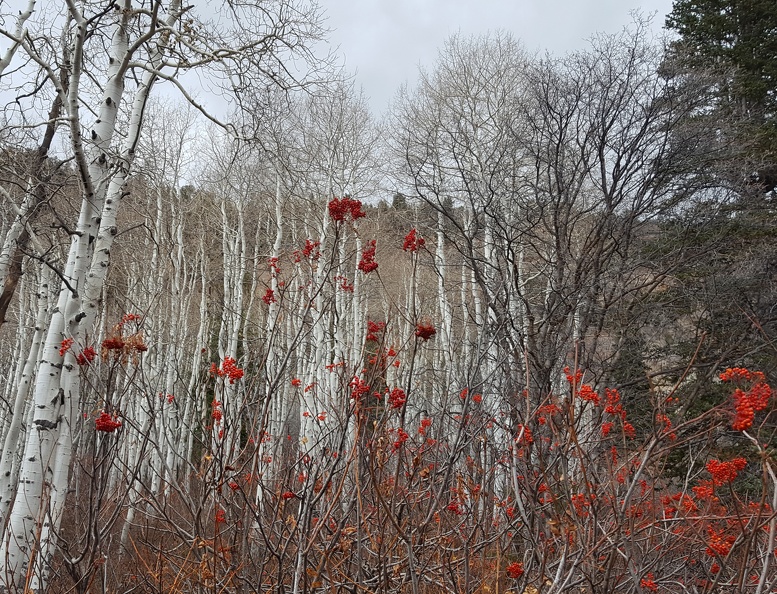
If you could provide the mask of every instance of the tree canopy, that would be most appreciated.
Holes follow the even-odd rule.
[[[669,54],[687,72],[715,72],[719,78],[718,107],[731,116],[738,117],[744,134],[755,134],[754,158],[773,167],[777,157],[777,13],[774,0],[675,0],[672,12],[666,17],[666,28],[677,33],[680,37],[671,44]]]

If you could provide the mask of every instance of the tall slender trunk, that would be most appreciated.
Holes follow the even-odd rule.
[[[12,414],[5,435],[0,463],[0,533],[4,535],[16,488],[21,460],[19,453],[20,440],[22,428],[36,367],[39,361],[39,353],[49,315],[49,290],[53,275],[47,267],[41,267],[40,272],[41,276],[37,298],[38,306],[35,322],[35,329],[24,364],[20,380],[16,382],[16,390]]]

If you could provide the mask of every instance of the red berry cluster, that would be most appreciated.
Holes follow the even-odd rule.
[[[403,428],[399,427],[396,432],[397,433],[397,437],[392,446],[394,451],[398,450],[409,438],[409,435]]]
[[[105,411],[102,411],[95,421],[95,429],[101,432],[112,433],[117,429],[123,425],[118,419],[116,415],[112,415]]]
[[[738,474],[747,466],[747,462],[745,458],[739,457],[727,462],[722,462],[714,459],[709,461],[706,466],[713,478],[713,485],[720,486],[735,480]]]
[[[216,524],[225,523],[226,521],[226,516],[225,511],[221,508],[220,507],[216,509],[215,516],[215,522]]]
[[[363,395],[370,391],[370,386],[366,384],[363,380],[355,376],[350,383],[351,390],[351,398],[357,402],[361,401]]]
[[[745,431],[753,425],[755,413],[766,409],[772,395],[770,386],[765,382],[765,375],[761,372],[753,372],[743,368],[728,368],[720,376],[721,381],[732,381],[740,384],[748,382],[752,385],[747,391],[737,387],[732,396],[736,413],[732,428],[738,431]]]
[[[265,293],[262,298],[263,301],[268,305],[272,304],[277,302],[273,289],[269,288],[268,287]]]
[[[516,436],[514,439],[515,442],[520,445],[530,445],[534,442],[533,438],[533,434],[530,428],[525,426],[522,424],[518,424],[516,429]]]
[[[230,380],[230,384],[233,384],[244,376],[244,370],[237,367],[235,358],[230,357],[225,357],[225,358],[220,368],[214,363],[211,364],[210,372],[213,377],[226,377]]]
[[[128,323],[135,322],[139,324],[142,320],[142,316],[138,314],[128,313],[129,314],[124,314],[118,326],[123,326]]]
[[[578,391],[578,395],[582,400],[586,401],[591,402],[597,407],[600,403],[600,399],[598,393],[588,384],[583,384]]]
[[[431,323],[427,323],[419,322],[416,327],[415,336],[422,339],[422,340],[427,341],[435,335],[436,331],[434,327]]]
[[[708,536],[707,547],[706,551],[707,555],[712,556],[718,555],[721,557],[726,557],[730,551],[733,545],[736,540],[736,536],[732,535],[725,535],[723,531],[717,531],[714,527],[710,526],[707,528]]]
[[[125,344],[123,339],[119,335],[114,337],[110,337],[105,339],[102,344],[102,349],[106,350],[123,350]]]
[[[418,249],[424,245],[425,241],[423,237],[417,234],[416,228],[412,228],[409,232],[404,239],[403,246],[403,250],[406,251],[416,252]]]
[[[378,334],[385,329],[386,323],[384,322],[376,322],[368,319],[367,326],[367,330],[366,341],[378,341],[379,339]]]
[[[366,216],[366,214],[362,209],[362,205],[361,201],[353,199],[347,196],[342,198],[335,198],[330,201],[328,205],[328,211],[331,218],[336,222],[343,222],[349,214],[353,221]]]
[[[148,346],[145,344],[142,332],[140,328],[143,317],[136,314],[125,314],[121,319],[121,321],[112,327],[111,332],[103,341],[101,345],[101,357],[106,361],[113,350],[112,356],[116,361],[121,360],[126,362],[131,356],[134,363],[138,365],[139,359],[139,354],[148,350]],[[125,325],[130,323],[135,323],[134,333],[125,333]]]
[[[524,568],[522,563],[518,562],[513,562],[506,567],[506,572],[510,578],[517,579],[521,577],[524,573]]]
[[[60,357],[65,355],[65,354],[71,347],[74,343],[74,338],[66,338],[61,341],[59,352]]]
[[[397,387],[392,390],[389,395],[389,403],[390,407],[394,409],[398,409],[402,407],[406,403],[407,399],[406,393],[402,389]]]
[[[87,365],[93,361],[97,355],[96,350],[91,346],[85,348],[82,352],[78,354],[76,358],[78,365],[82,366]]]
[[[335,276],[334,278],[335,282],[339,282],[339,288],[344,291],[353,293],[355,286],[351,283],[349,283],[348,278],[344,276]]]
[[[640,580],[640,586],[645,589],[654,592],[658,592],[658,586],[654,580],[654,574],[651,572],[646,575],[645,577]]]
[[[375,260],[376,240],[371,240],[368,245],[368,247],[363,250],[361,259],[358,265],[358,269],[362,271],[366,274],[378,269],[378,264]]]
[[[320,252],[316,249],[320,246],[320,241],[311,241],[310,239],[306,239],[305,245],[302,251],[303,256],[307,258],[311,257],[317,260],[320,256]]]
[[[223,413],[221,401],[215,400],[212,403],[212,411],[211,416],[217,424],[223,419]]]

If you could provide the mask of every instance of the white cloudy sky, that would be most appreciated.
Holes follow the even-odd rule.
[[[332,44],[339,47],[349,71],[357,73],[357,83],[362,86],[376,114],[383,111],[399,86],[406,81],[413,83],[419,64],[431,67],[444,40],[453,33],[478,34],[497,29],[509,31],[530,50],[548,50],[556,54],[583,47],[590,36],[597,31],[616,32],[632,21],[630,12],[638,8],[645,15],[657,13],[653,23],[654,30],[660,31],[666,14],[671,10],[673,0],[318,0],[328,16]]]

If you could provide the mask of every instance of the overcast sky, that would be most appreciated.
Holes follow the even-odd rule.
[[[339,47],[348,71],[356,73],[357,84],[362,85],[376,115],[383,112],[401,84],[415,80],[419,65],[432,66],[445,39],[455,32],[475,35],[498,29],[506,30],[522,41],[528,50],[548,50],[556,54],[584,47],[588,38],[597,31],[615,33],[631,22],[630,12],[638,8],[645,14],[657,13],[652,26],[659,33],[673,0],[319,0],[328,17],[332,44]]]

